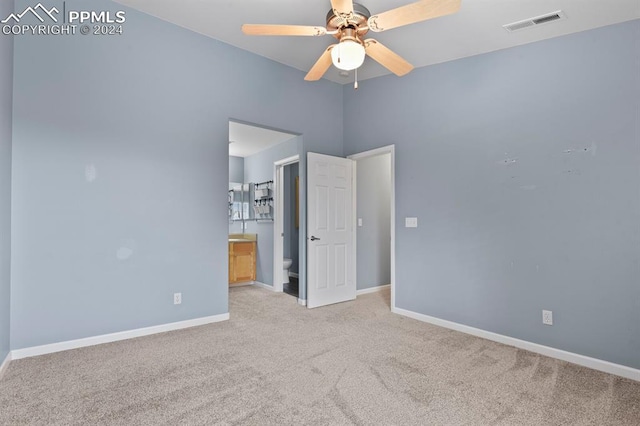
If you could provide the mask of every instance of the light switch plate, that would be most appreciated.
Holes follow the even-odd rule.
[[[408,228],[417,228],[418,226],[418,218],[416,217],[406,217],[405,220],[405,227]]]
[[[362,227],[363,225],[363,223],[362,218],[358,218],[357,223],[358,227]]]

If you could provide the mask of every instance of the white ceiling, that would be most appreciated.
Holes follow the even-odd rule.
[[[461,10],[455,14],[379,33],[368,34],[402,56],[416,67],[421,67],[617,23],[640,18],[640,0],[462,0]],[[330,0],[235,0],[115,0],[118,2],[170,22],[306,72],[310,69],[327,46],[335,42],[332,36],[314,37],[268,37],[246,36],[241,31],[242,23],[288,24],[324,26],[326,15],[330,8]],[[501,25],[563,9],[568,19],[540,25],[512,33],[507,32]],[[358,0],[374,14],[382,12],[413,2],[410,0]],[[385,68],[368,58],[358,72],[359,80],[390,74]],[[340,76],[336,68],[331,67],[324,78],[340,83],[350,83],[353,78]]]
[[[296,135],[236,122],[229,121],[229,155],[240,157],[247,157],[296,137]]]

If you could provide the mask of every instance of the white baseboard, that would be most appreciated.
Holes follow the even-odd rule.
[[[364,294],[372,293],[388,289],[390,286],[390,284],[385,284],[387,285],[382,285],[364,289],[359,290],[355,291],[357,296]]]
[[[299,274],[295,272],[289,272],[289,275],[290,277],[299,278]]]
[[[593,369],[627,378],[636,381],[640,381],[640,370],[633,368],[590,357],[518,339],[449,321],[399,308],[393,307],[391,312],[421,321],[490,340],[565,361]]]
[[[255,281],[254,280],[253,285],[270,290],[271,291],[275,291],[275,290],[274,286],[269,285],[261,282]]]
[[[0,366],[0,381],[8,368],[10,363],[12,359],[12,354],[13,353],[9,352]]]
[[[229,319],[229,313],[222,314],[189,320],[154,326],[119,332],[50,344],[14,350],[11,353],[11,359],[15,360],[63,351],[102,344],[160,333],[198,326],[223,321]]]
[[[307,306],[307,301],[306,299],[302,299],[298,298],[297,300],[299,305],[303,306]]]

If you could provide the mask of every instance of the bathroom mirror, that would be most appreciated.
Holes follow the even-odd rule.
[[[247,184],[230,182],[229,185],[228,197],[229,209],[229,218],[230,222],[251,220],[253,217],[253,210],[251,207],[252,189],[253,185],[250,183]]]

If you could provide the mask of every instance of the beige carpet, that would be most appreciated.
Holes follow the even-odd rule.
[[[640,383],[635,382],[391,314],[387,292],[360,296],[357,301],[311,310],[298,306],[295,298],[252,286],[231,289],[231,321],[12,362],[0,386],[0,425],[96,425],[103,424],[136,425],[281,424],[462,425],[640,425]]]

